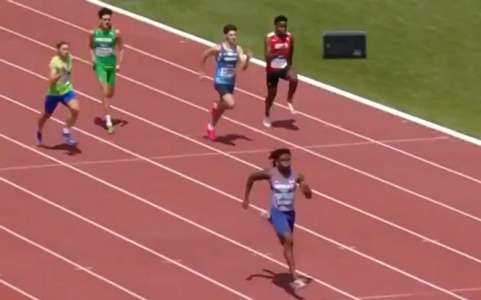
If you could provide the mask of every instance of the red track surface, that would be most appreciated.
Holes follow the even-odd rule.
[[[129,45],[118,85],[115,117],[128,122],[110,137],[95,122],[101,111],[94,101],[100,91],[90,67],[77,59],[73,79],[83,108],[75,136],[80,141],[79,153],[69,154],[60,144],[59,123],[50,122],[45,135],[51,149],[32,147],[34,125],[45,89],[46,64],[53,53],[48,47],[61,39],[70,40],[75,55],[88,61],[85,32],[45,15],[55,16],[84,28],[94,27],[96,8],[81,1],[21,0],[30,9],[2,0],[1,4],[0,101],[0,191],[2,196],[0,219],[0,280],[0,299],[24,299],[22,292],[42,299],[302,299],[481,299],[481,247],[478,239],[481,226],[481,172],[479,148],[304,84],[299,87],[297,108],[312,117],[297,115],[294,123],[286,110],[275,107],[274,115],[280,127],[266,130],[261,127],[263,104],[259,99],[264,93],[263,70],[256,66],[240,76],[239,87],[256,95],[236,92],[238,106],[219,125],[220,143],[210,143],[202,135],[208,116],[206,112],[215,96],[210,81],[199,81],[196,75],[175,65],[163,63],[161,58],[195,71],[202,46],[117,14],[114,22],[122,30]],[[299,201],[296,243],[299,269],[314,279],[308,287],[295,295],[286,290],[287,278],[281,251],[271,229],[254,208],[243,212],[238,202],[242,196],[246,176],[257,168],[267,166],[266,155],[269,150],[280,145],[294,147],[295,167],[304,173],[317,192],[312,201]],[[255,204],[266,209],[268,190],[259,186],[254,191]],[[362,135],[377,141],[394,140],[386,145],[366,141]],[[131,49],[141,49],[149,53],[150,57]],[[324,121],[342,126],[345,130],[332,126]]]

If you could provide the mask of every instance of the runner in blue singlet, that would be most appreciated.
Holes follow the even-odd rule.
[[[207,134],[210,140],[216,140],[215,127],[217,123],[226,109],[233,109],[235,102],[233,96],[237,69],[240,60],[243,70],[247,69],[251,57],[251,53],[244,54],[243,50],[237,43],[237,29],[235,25],[228,24],[224,27],[223,31],[225,35],[225,40],[220,44],[207,50],[203,53],[201,65],[202,67],[201,78],[205,77],[205,64],[208,58],[212,56],[216,56],[216,69],[214,79],[214,86],[220,96],[220,100],[214,103],[211,113],[211,120],[207,126]]]
[[[296,174],[291,167],[291,153],[289,149],[282,148],[272,152],[269,158],[273,160],[273,168],[251,174],[248,179],[245,193],[245,197],[242,205],[244,209],[248,208],[250,202],[249,197],[254,182],[260,180],[269,180],[272,193],[271,202],[271,207],[269,215],[269,220],[273,227],[283,247],[285,258],[293,278],[291,285],[294,288],[300,288],[305,286],[306,282],[297,276],[295,266],[293,243],[293,232],[296,214],[294,209],[295,193],[298,184],[306,198],[312,198],[312,193],[309,187],[305,182],[303,174]]]

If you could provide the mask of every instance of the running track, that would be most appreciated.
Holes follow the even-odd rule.
[[[261,125],[264,89],[263,70],[255,65],[240,77],[236,111],[229,113],[219,126],[220,142],[212,143],[203,138],[208,109],[215,96],[209,80],[199,81],[195,73],[203,46],[121,15],[115,15],[114,22],[124,33],[128,45],[115,99],[115,117],[123,122],[114,136],[108,136],[95,120],[99,116],[98,87],[89,65],[86,29],[96,24],[95,7],[82,1],[21,0],[17,2],[1,0],[0,95],[0,190],[1,194],[0,235],[0,299],[470,299],[481,299],[481,206],[478,201],[481,190],[481,150],[477,147],[301,83],[297,96],[299,113],[293,120],[283,105],[283,88],[274,111],[277,127],[267,131]],[[246,212],[240,208],[245,179],[250,172],[267,166],[266,153],[279,145],[293,148],[296,168],[302,170],[316,192],[311,202],[299,199],[296,238],[299,269],[313,280],[307,288],[295,294],[286,289],[286,270],[280,249],[267,223],[259,213],[268,206],[266,186],[254,188],[254,206]],[[76,57],[74,81],[83,110],[75,134],[80,143],[78,151],[68,152],[60,143],[60,123],[52,120],[46,132],[48,148],[32,147],[34,120],[41,109],[46,83],[46,66],[57,38],[70,41]],[[57,118],[64,120],[60,108]]]

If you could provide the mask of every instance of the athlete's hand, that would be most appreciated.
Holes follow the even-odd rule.
[[[205,72],[201,71],[198,75],[199,75],[199,79],[202,80],[207,78],[207,76]]]
[[[120,65],[116,65],[116,71],[119,72],[120,70]]]
[[[242,58],[243,64],[243,68],[241,69],[246,70],[248,68],[250,59],[252,58],[252,51],[248,49],[247,48],[244,54],[244,57]]]
[[[301,189],[301,190],[304,195],[307,199],[311,199],[312,197],[312,191],[308,185],[304,183],[300,185]]]
[[[261,217],[266,219],[270,219],[270,215],[269,211],[262,211],[260,214]]]

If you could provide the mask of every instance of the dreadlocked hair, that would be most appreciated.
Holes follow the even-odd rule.
[[[278,148],[270,153],[269,158],[272,162],[273,166],[277,165],[276,164],[276,162],[280,157],[280,156],[284,154],[288,154],[291,155],[291,151],[289,149],[285,148]]]

